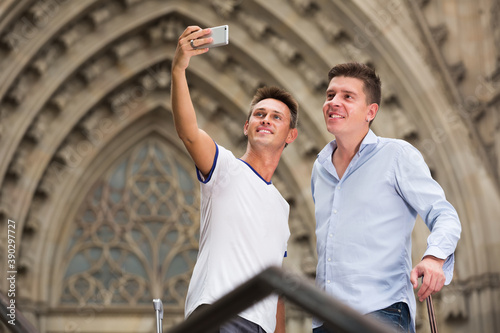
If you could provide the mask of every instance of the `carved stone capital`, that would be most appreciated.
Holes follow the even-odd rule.
[[[313,0],[289,0],[294,7],[302,14],[306,14],[310,13],[315,10],[317,6]]]
[[[237,79],[242,85],[246,91],[256,91],[258,87],[262,85],[262,83],[258,77],[254,75],[253,75],[247,70],[240,66],[236,65],[233,69],[234,73],[235,74]]]
[[[316,20],[315,21],[325,36],[325,37],[329,42],[333,42],[337,41],[342,38],[345,34],[345,30],[340,26],[326,14],[320,11],[316,16]]]
[[[462,82],[466,75],[467,70],[464,63],[461,61],[457,63],[450,66],[449,67],[450,73],[452,77],[457,84],[461,82]]]
[[[448,28],[445,23],[432,27],[430,27],[430,31],[432,36],[434,40],[438,46],[442,46],[446,40],[448,36]]]
[[[270,36],[270,40],[271,46],[277,53],[282,62],[286,64],[291,64],[295,62],[299,57],[299,53],[297,49],[285,39],[279,37],[275,35]]]
[[[235,12],[242,0],[212,0],[211,2],[212,6],[218,15],[219,15],[224,18],[228,18],[234,15]]]
[[[256,17],[242,11],[238,13],[238,21],[247,29],[251,36],[257,40],[262,39],[267,32],[268,32],[270,28],[268,23]]]
[[[15,155],[8,169],[8,176],[17,179],[21,178],[25,171],[26,167],[26,158],[27,152],[23,149],[19,149]]]
[[[298,64],[297,69],[306,80],[309,85],[314,89],[312,90],[320,91],[324,91],[328,85],[327,80],[323,74],[316,72],[316,70],[303,61]]]

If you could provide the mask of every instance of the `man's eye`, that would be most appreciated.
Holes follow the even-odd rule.
[[[281,117],[279,115],[275,115],[274,118],[276,119],[281,120]]]

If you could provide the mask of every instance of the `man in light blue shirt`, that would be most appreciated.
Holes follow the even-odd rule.
[[[327,130],[336,137],[319,154],[313,166],[311,183],[315,209],[318,262],[316,278],[317,285],[341,301],[364,314],[370,314],[392,326],[395,332],[414,332],[416,303],[413,289],[418,287],[417,278],[424,276],[417,295],[421,302],[451,281],[454,267],[454,253],[461,231],[460,223],[455,209],[446,199],[441,187],[432,177],[422,155],[411,145],[405,141],[378,137],[370,130],[370,125],[377,113],[381,97],[381,81],[372,69],[365,65],[356,63],[336,65],[329,73],[329,81],[323,111]],[[422,260],[412,270],[411,253],[411,235],[417,214],[421,216],[431,231]],[[319,320],[313,320],[313,333],[329,332]]]

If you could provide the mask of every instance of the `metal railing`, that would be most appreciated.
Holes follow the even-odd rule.
[[[197,311],[183,322],[169,330],[168,333],[206,333],[216,329],[242,311],[271,294],[276,293],[299,306],[315,317],[323,321],[325,327],[340,333],[344,332],[385,333],[389,331],[384,325],[368,317],[362,315],[330,296],[310,282],[297,274],[275,267],[270,267],[209,306]],[[8,307],[8,299],[0,292],[0,319],[12,333],[38,333],[37,329],[29,322],[16,307],[15,311],[16,325],[7,324],[10,319],[5,311]],[[154,303],[158,323],[162,326],[163,308],[160,300],[156,299]]]
[[[315,317],[323,321],[326,328],[340,332],[386,333],[390,331],[386,326],[368,317],[364,316],[330,296],[302,277],[294,273],[275,267],[270,267],[209,306],[201,309],[190,316],[183,322],[169,330],[168,333],[206,333],[216,329],[239,313],[272,293],[276,293],[299,306]]]

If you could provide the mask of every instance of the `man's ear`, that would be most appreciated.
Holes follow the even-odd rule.
[[[249,125],[248,120],[247,120],[244,125],[244,135],[247,136],[248,136],[248,127]]]
[[[367,115],[367,121],[372,121],[375,117],[378,111],[379,105],[375,103],[373,103],[368,106],[369,109]]]
[[[298,131],[297,128],[292,128],[294,129],[290,129],[287,137],[286,142],[287,144],[291,143],[296,139],[298,135]]]

